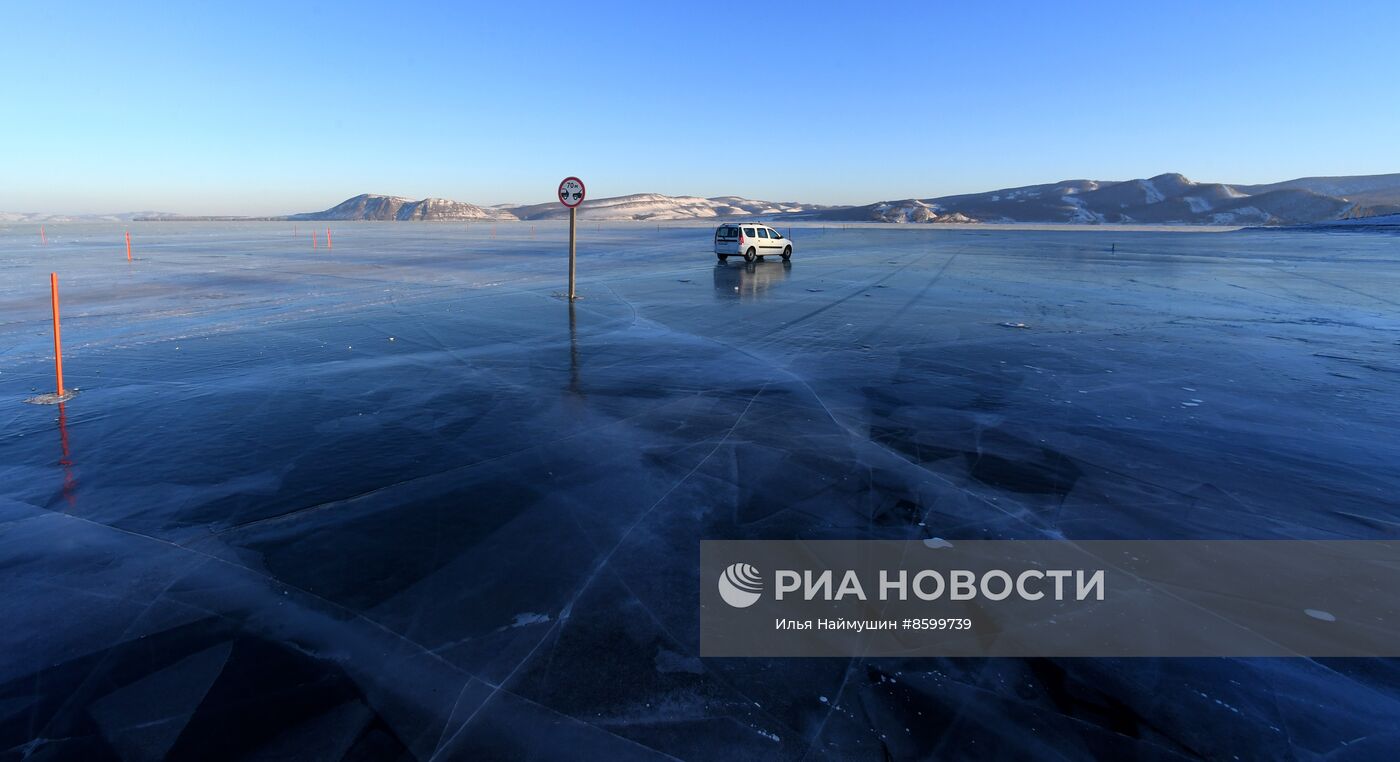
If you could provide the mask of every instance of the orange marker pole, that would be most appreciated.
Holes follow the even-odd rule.
[[[330,228],[326,228],[326,233],[327,249],[330,250],[334,247],[333,246]]]
[[[125,234],[126,249],[126,253],[128,261],[130,262],[132,261],[131,248],[131,238],[128,230]]]
[[[41,225],[41,244],[47,245],[45,244],[47,243],[45,229],[43,225]]]
[[[59,302],[58,283],[56,273],[51,273],[51,299],[52,309],[57,395],[61,398],[65,393],[62,363]]]

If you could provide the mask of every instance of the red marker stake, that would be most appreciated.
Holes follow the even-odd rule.
[[[313,229],[313,232],[311,236],[313,245],[313,249],[317,249],[317,238],[316,233]]]
[[[326,233],[327,249],[330,250],[334,247],[333,246],[330,228],[326,228]]]
[[[57,396],[61,398],[65,395],[63,376],[61,344],[59,298],[57,277],[55,273],[51,273],[51,296],[53,327],[53,333],[55,353],[55,361]]]
[[[41,225],[41,244],[47,245],[45,244],[47,243],[46,238],[45,229],[43,225]]]
[[[132,262],[131,247],[131,239],[129,231],[125,232],[126,252],[128,262]]]

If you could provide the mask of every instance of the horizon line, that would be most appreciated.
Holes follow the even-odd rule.
[[[873,201],[860,202],[818,203],[803,201],[796,198],[784,199],[764,198],[734,193],[707,195],[684,193],[676,194],[657,191],[638,191],[588,199],[594,201],[644,195],[662,196],[668,198],[694,198],[710,200],[721,198],[736,198],[753,201],[768,201],[776,203],[793,203],[834,208],[849,208],[881,203],[911,200],[931,200],[1012,190],[1079,181],[1114,184],[1178,175],[1195,184],[1237,186],[1267,185],[1308,179],[1381,177],[1400,174],[1396,171],[1345,175],[1325,174],[1307,175],[1264,182],[1244,183],[1194,180],[1179,172],[1166,172],[1126,179],[1098,179],[1087,177],[1075,177],[968,192],[898,197],[886,197]],[[318,210],[272,213],[189,213],[157,209],[130,209],[110,211],[67,211],[0,209],[1,214],[68,216],[112,216],[150,214],[165,214],[192,217],[230,217],[271,218],[301,214],[312,214],[327,210],[352,199],[367,196],[401,199],[417,202],[433,199],[470,204],[484,209],[529,207],[550,203],[552,198],[540,201],[483,203],[437,195],[416,196],[390,193],[369,192],[355,193]]]

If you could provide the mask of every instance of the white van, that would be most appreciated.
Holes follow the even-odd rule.
[[[743,256],[747,262],[753,262],[766,256],[773,255],[781,256],[783,261],[789,261],[793,251],[792,242],[773,228],[759,223],[745,222],[747,223],[729,223],[719,226],[715,232],[714,251],[720,262],[726,262],[729,256]]]

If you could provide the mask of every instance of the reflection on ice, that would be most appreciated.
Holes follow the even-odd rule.
[[[77,484],[73,471],[73,464],[69,446],[65,402],[58,402],[57,428],[59,432],[61,455],[59,463],[63,470],[62,495],[70,507],[74,504]]]
[[[733,263],[718,263],[713,267],[715,296],[719,299],[726,300],[752,301],[763,297],[764,293],[788,277],[792,268],[791,261],[784,262],[774,261],[747,263],[737,261]]]
[[[570,375],[569,390],[572,394],[582,397],[583,393],[581,385],[579,367],[580,363],[578,341],[576,306],[575,300],[568,300],[570,360]]]

